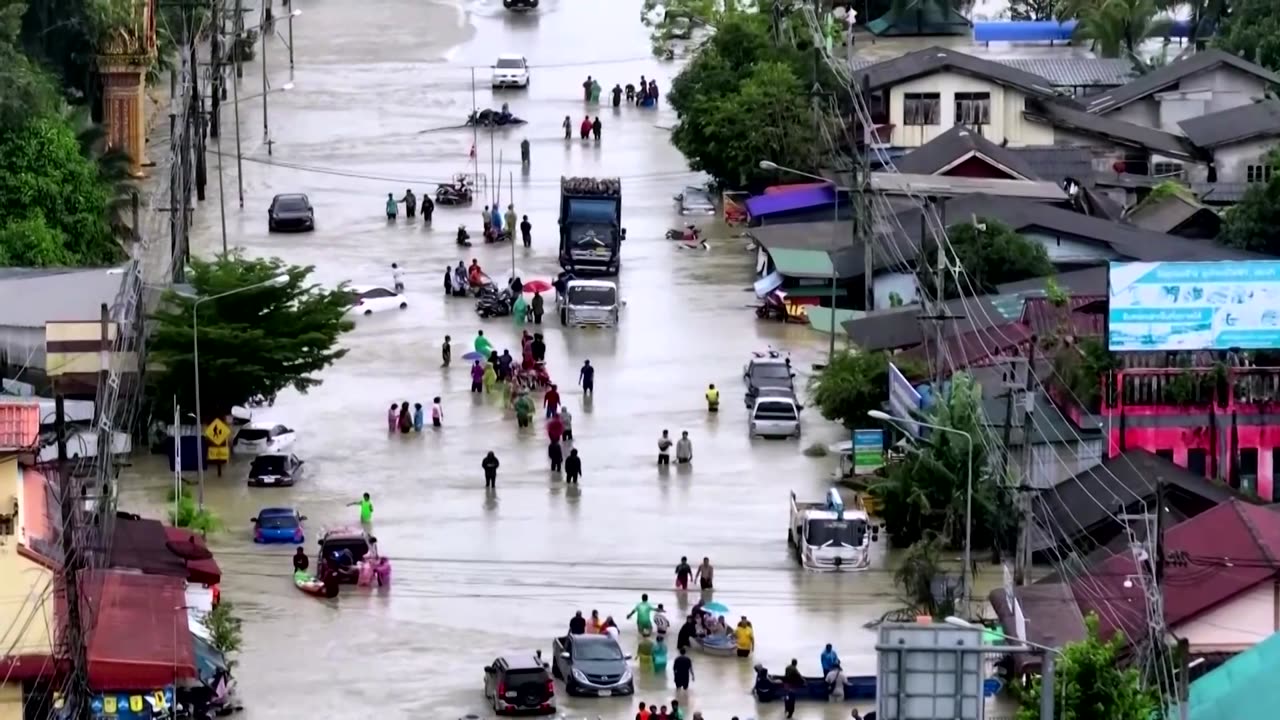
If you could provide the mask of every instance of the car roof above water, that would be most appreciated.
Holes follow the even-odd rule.
[[[296,515],[296,511],[292,508],[276,507],[262,508],[258,513],[258,517],[261,518],[287,516],[292,516]]]
[[[509,654],[500,656],[510,670],[545,670],[544,665],[535,656],[523,653],[517,654]]]

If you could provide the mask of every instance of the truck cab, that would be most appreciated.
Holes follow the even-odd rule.
[[[838,490],[831,487],[823,502],[799,502],[794,491],[790,495],[790,521],[787,539],[795,551],[798,562],[807,570],[831,572],[843,571],[854,572],[868,569],[870,565],[869,551],[871,542],[878,540],[879,526],[872,525],[865,511],[860,509],[846,508]]]
[[[621,305],[616,282],[600,280],[575,280],[566,282],[564,293],[557,293],[556,302],[561,325],[579,327],[615,327],[618,323]]]
[[[562,177],[559,222],[560,229],[559,258],[562,269],[578,275],[612,276],[619,272],[621,264],[620,253],[622,244],[626,237],[626,231],[621,225],[621,178]]]

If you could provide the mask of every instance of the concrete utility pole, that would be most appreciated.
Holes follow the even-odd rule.
[[[61,530],[61,543],[63,558],[63,581],[65,586],[67,619],[63,641],[70,665],[70,677],[65,685],[67,717],[71,720],[87,720],[91,717],[88,694],[87,632],[83,618],[83,599],[79,582],[84,559],[78,551],[77,541],[81,536],[78,509],[74,502],[79,496],[76,480],[68,456],[64,396],[58,391],[55,400],[55,428],[57,448]]]
[[[1024,404],[1022,457],[1021,467],[1022,475],[1018,496],[1021,512],[1015,564],[1015,584],[1021,585],[1027,584],[1031,563],[1031,529],[1034,523],[1034,496],[1041,489],[1030,482],[1029,474],[1034,466],[1033,456],[1034,448],[1030,440],[1030,435],[1034,422],[1033,418],[1037,396],[1035,368],[1037,339],[1033,334],[1027,359]]]

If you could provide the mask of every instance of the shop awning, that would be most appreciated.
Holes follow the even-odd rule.
[[[203,638],[193,634],[192,638],[195,658],[200,680],[206,683],[210,682],[219,671],[227,671],[228,667],[224,655]]]
[[[186,562],[168,548],[168,538],[163,525],[158,520],[119,517],[115,520],[111,546],[110,565],[116,568],[128,568],[148,574],[185,578],[188,574]]]
[[[217,585],[221,579],[220,567],[208,549],[205,539],[190,530],[166,526],[164,529],[169,549],[185,561],[188,573],[187,578],[190,583],[206,585]]]
[[[133,690],[168,686],[178,680],[195,678],[197,674],[193,644],[184,603],[184,582],[182,578],[114,570],[94,570],[86,573],[82,587],[84,591],[84,604],[94,622],[88,640],[89,685],[94,691]]]

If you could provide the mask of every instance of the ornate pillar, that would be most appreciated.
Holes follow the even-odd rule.
[[[98,67],[103,86],[103,120],[108,147],[126,151],[131,159],[131,171],[136,175],[140,174],[145,152],[146,131],[145,112],[145,77],[148,67],[132,62],[133,58],[125,56],[98,56]]]

